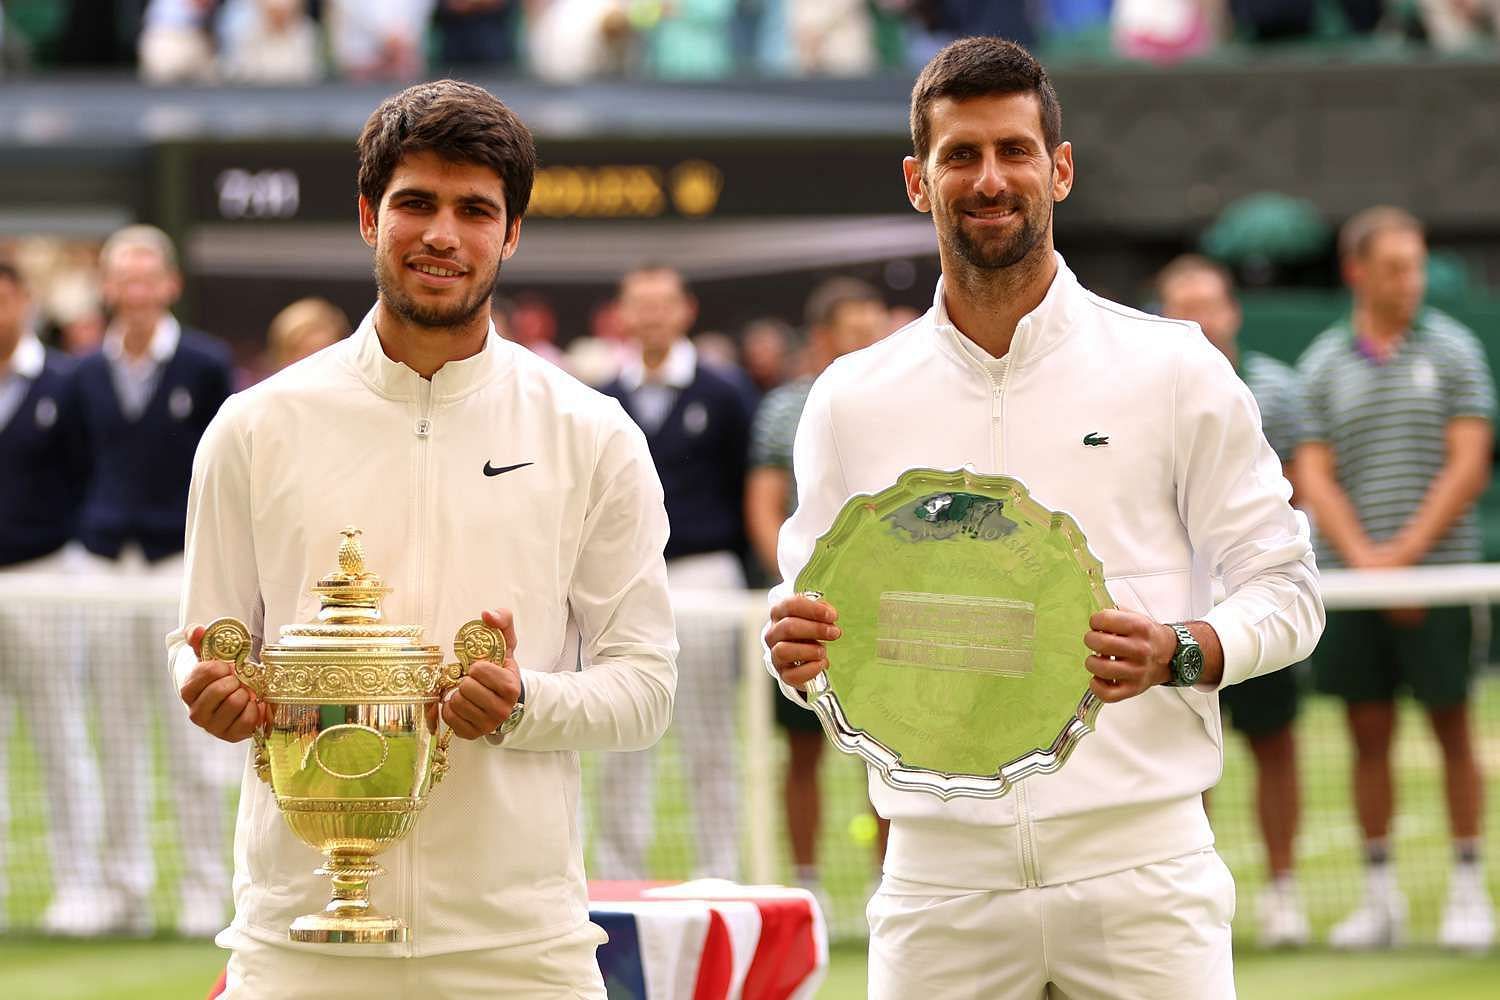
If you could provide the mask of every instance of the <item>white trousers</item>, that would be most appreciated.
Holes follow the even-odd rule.
[[[175,607],[131,609],[124,617],[91,617],[87,638],[90,689],[99,721],[106,832],[104,882],[127,907],[142,907],[154,881],[154,852],[149,836],[149,817],[153,801],[151,719],[158,716],[166,739],[166,780],[176,814],[183,867],[180,889],[182,899],[205,908],[213,901],[226,910],[230,890],[225,823],[230,775],[237,782],[245,750],[215,739],[192,724],[166,665],[165,635],[178,626]],[[116,561],[88,555],[84,572],[119,578],[121,587],[142,578],[180,580],[184,563],[180,555],[148,564],[136,550],[128,550]]]
[[[371,1000],[473,1000],[506,997],[547,1000],[604,1000],[606,993],[595,952],[608,938],[602,929],[590,923],[562,937],[511,948],[468,951],[421,958],[393,958],[360,956],[358,946],[348,946],[346,955],[282,947],[248,939],[232,951],[220,1000]]]
[[[871,930],[868,997],[872,1000],[1230,1000],[1234,997],[1230,924],[1236,906],[1232,875],[1214,850],[1209,849],[1158,863],[1077,882],[1031,889],[962,893],[887,877],[866,908]]]
[[[672,726],[689,781],[688,800],[694,813],[696,854],[693,876],[738,879],[738,786],[735,755],[739,644],[738,622],[679,619],[676,626],[680,646],[674,716]],[[654,836],[656,748],[645,751],[601,754],[598,830],[592,876],[607,879],[644,879],[652,876],[645,859]],[[667,562],[668,584],[673,591],[700,589],[733,590],[746,586],[740,562],[731,552],[716,552],[676,558]]]
[[[0,601],[0,832],[9,828],[9,736],[18,712],[42,765],[43,791],[48,804],[53,895],[80,895],[94,891],[100,880],[99,854],[103,823],[99,812],[100,782],[89,738],[79,673],[82,662],[79,624],[63,605],[31,606]],[[66,575],[76,564],[76,558],[65,550],[41,559],[0,569],[5,576],[32,573]],[[6,836],[0,833],[0,909],[5,896]]]

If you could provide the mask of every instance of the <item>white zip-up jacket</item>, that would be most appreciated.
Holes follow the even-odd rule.
[[[377,858],[389,873],[371,881],[372,903],[408,921],[410,944],[360,946],[360,955],[422,955],[523,944],[567,933],[589,919],[578,815],[579,750],[637,750],[655,744],[669,723],[675,687],[676,642],[662,553],[668,530],[661,489],[643,437],[617,404],[491,331],[480,354],[444,365],[429,382],[384,354],[370,314],[352,337],[229,399],[199,444],[190,492],[181,623],[200,625],[227,614],[244,620],[258,641],[276,642],[282,625],[312,621],[319,604],[308,587],[335,567],[339,530],[350,523],[362,529],[367,567],[394,589],[383,605],[386,622],[420,625],[451,663],[454,631],[486,609],[510,608],[527,704],[521,723],[502,740],[453,740],[447,779],[434,789],[411,835]],[[286,936],[290,921],[327,903],[329,882],[312,874],[321,857],[291,833],[269,788],[246,766],[235,834],[235,920],[220,943],[231,947],[240,933],[271,944],[349,953],[347,945],[293,945]],[[181,629],[167,637],[179,687],[196,662]]]
[[[932,310],[888,339],[836,362],[816,381],[801,419],[793,456],[799,507],[780,533],[779,558],[783,581],[796,581],[814,546],[850,495],[878,493],[910,467],[963,468],[1018,477],[1042,505],[1073,514],[1103,566],[1114,603],[1167,623],[1201,619],[1213,624],[1224,647],[1226,684],[1273,671],[1308,655],[1322,631],[1323,614],[1306,519],[1289,506],[1290,487],[1262,433],[1254,399],[1194,324],[1160,319],[1104,300],[1081,287],[1059,257],[1057,274],[1042,304],[1019,321],[1008,357],[990,360],[949,323],[940,281]],[[1200,798],[1222,772],[1222,740],[1217,693],[1158,686],[1133,699],[1101,707],[1097,724],[1058,773],[1025,779],[1005,798],[941,800],[925,793],[894,791],[871,772],[869,794],[879,813],[893,821],[885,871],[901,879],[951,888],[1011,889],[1073,881],[1163,860],[1210,846],[1214,840]],[[792,589],[785,582],[772,593],[773,603]],[[1089,679],[1080,662],[1080,696]]]

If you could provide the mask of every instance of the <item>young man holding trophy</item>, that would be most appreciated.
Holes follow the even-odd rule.
[[[489,304],[502,262],[515,252],[536,166],[532,135],[510,110],[481,88],[446,80],[412,87],[379,106],[359,137],[359,230],[374,252],[379,298],[354,335],[232,398],[209,429],[196,458],[190,502],[182,627],[169,637],[170,661],[192,720],[225,741],[255,740],[255,757],[246,775],[235,836],[235,920],[217,940],[231,951],[225,995],[232,998],[295,995],[316,981],[319,996],[605,996],[594,953],[605,935],[589,922],[578,817],[579,751],[644,749],[660,738],[672,714],[676,647],[662,555],[668,529],[658,480],[641,434],[617,405],[494,333]],[[423,630],[442,641],[480,610],[455,643],[462,667],[437,668],[447,651],[420,644]],[[335,899],[318,915],[328,889],[309,844],[324,851]],[[220,620],[204,641],[202,626],[227,615],[243,621],[243,641]]]
[[[1193,325],[1144,315],[1086,292],[1053,249],[1053,204],[1069,195],[1075,174],[1056,95],[1042,67],[1017,44],[973,37],[944,48],[917,78],[910,111],[915,154],[904,162],[909,202],[934,218],[943,273],[931,311],[886,340],[834,362],[810,391],[793,457],[799,506],[779,538],[783,585],[773,592],[767,659],[789,699],[814,708],[837,743],[871,761],[870,797],[891,826],[882,884],[870,905],[870,997],[1129,998],[1212,1000],[1234,996],[1230,942],[1234,882],[1216,852],[1200,796],[1218,780],[1222,757],[1217,689],[1307,657],[1324,625],[1309,538],[1245,385]],[[1057,722],[1035,751],[957,768],[915,766],[920,757],[959,761],[970,747],[1034,724],[1036,698],[1064,691]],[[832,567],[857,542],[880,556]],[[1079,581],[1059,601],[1057,584],[1071,566]]]

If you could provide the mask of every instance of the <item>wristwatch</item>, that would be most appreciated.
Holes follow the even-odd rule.
[[[524,684],[522,682],[517,700],[508,716],[494,731],[491,735],[498,739],[502,739],[515,729],[521,721],[525,711],[525,693]]]
[[[1168,686],[1181,687],[1189,687],[1197,683],[1203,673],[1204,661],[1202,650],[1198,642],[1186,625],[1179,623],[1170,625],[1177,638],[1177,645],[1170,662],[1171,679],[1166,682]]]

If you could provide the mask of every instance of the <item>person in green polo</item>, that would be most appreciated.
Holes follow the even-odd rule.
[[[1475,504],[1490,479],[1496,389],[1482,348],[1474,333],[1440,311],[1424,306],[1427,252],[1422,225],[1402,209],[1380,206],[1358,213],[1340,231],[1339,250],[1344,277],[1352,293],[1352,314],[1316,338],[1299,361],[1307,418],[1296,458],[1302,499],[1317,521],[1319,567],[1383,568],[1475,562],[1482,556]],[[1425,707],[1442,752],[1449,817],[1457,858],[1438,936],[1444,947],[1483,950],[1494,941],[1495,920],[1480,864],[1482,790],[1467,707],[1475,660],[1471,608],[1439,607],[1333,612],[1312,661],[1318,687],[1343,699],[1356,752],[1354,793],[1365,842],[1366,891],[1359,907],[1330,932],[1331,945],[1349,949],[1388,947],[1402,942],[1407,907],[1395,879],[1389,835],[1393,806],[1391,763],[1396,693],[1406,689]]]
[[[1310,927],[1294,875],[1294,846],[1300,803],[1293,723],[1297,715],[1299,698],[1297,671],[1288,668],[1223,688],[1219,694],[1220,706],[1234,727],[1247,739],[1255,760],[1257,818],[1266,850],[1268,879],[1257,900],[1258,941],[1263,948],[1298,947],[1309,943]],[[1239,350],[1238,338],[1242,317],[1230,271],[1220,263],[1201,255],[1187,254],[1174,259],[1156,276],[1156,294],[1162,315],[1196,322],[1208,340],[1227,357],[1254,396],[1266,439],[1281,461],[1289,479],[1294,452],[1303,434],[1302,396],[1295,371],[1266,354]]]

